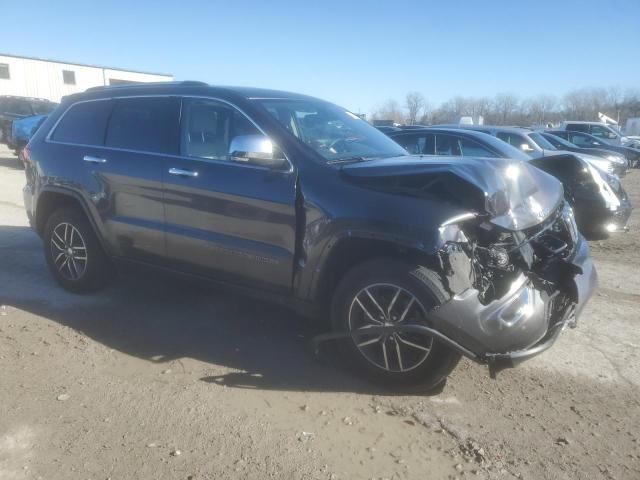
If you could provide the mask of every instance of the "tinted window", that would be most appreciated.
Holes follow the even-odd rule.
[[[183,106],[181,134],[181,155],[203,158],[222,160],[228,160],[228,153],[230,144],[234,137],[241,135],[260,135],[261,133],[247,118],[232,107],[226,104],[212,100],[200,99],[185,99]]]
[[[522,135],[510,133],[502,132],[498,132],[496,136],[502,140],[519,149],[525,152],[530,152],[534,150],[532,143]]]
[[[6,111],[12,113],[16,115],[20,115],[24,116],[32,114],[30,105],[29,105],[28,101],[21,99],[13,98],[15,99],[9,99],[7,104]]]
[[[178,98],[157,97],[159,98],[132,98],[117,100],[110,118],[106,138],[106,146],[111,147],[158,153],[178,154],[179,116],[179,102]]]
[[[105,129],[112,105],[112,101],[94,101],[75,104],[64,115],[52,135],[52,139],[56,141],[74,143],[86,145],[96,145],[100,146],[104,144]]]
[[[413,134],[409,135],[400,135],[391,137],[411,154],[434,155],[434,135],[432,134],[424,135],[426,134]]]
[[[453,156],[461,156],[459,145],[457,139],[453,137],[445,135],[435,135],[435,151],[436,155]]]
[[[498,156],[490,150],[486,148],[478,143],[472,140],[463,137],[458,139],[460,154],[463,156],[473,156],[494,158]]]
[[[590,147],[600,145],[600,143],[592,139],[589,135],[571,134],[570,141],[576,145],[582,147]]]
[[[571,123],[566,125],[566,129],[571,131],[588,132],[589,130],[589,125],[587,124],[571,124]]]
[[[7,64],[2,63],[1,65],[0,63],[0,79],[10,79],[10,74],[9,65]]]

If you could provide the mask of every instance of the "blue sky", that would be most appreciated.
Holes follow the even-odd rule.
[[[608,86],[636,87],[640,80],[640,0],[492,1],[333,1],[192,1],[138,0],[97,2],[68,0],[63,2],[7,0],[0,2],[3,20],[0,52],[143,70],[173,73],[176,79],[204,80],[212,84],[262,86],[306,93],[336,102],[354,111],[368,112],[388,98],[402,99],[407,91],[419,90],[434,104],[455,96],[490,96],[502,92],[525,96],[543,93],[561,94],[577,87]]]

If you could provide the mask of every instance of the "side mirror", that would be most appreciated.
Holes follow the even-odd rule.
[[[288,163],[283,153],[273,144],[269,138],[263,135],[238,135],[232,139],[229,148],[229,154],[230,160],[241,163],[246,163],[276,169],[283,169]]]

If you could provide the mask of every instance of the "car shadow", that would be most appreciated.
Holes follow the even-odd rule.
[[[21,162],[17,156],[0,156],[0,167],[7,168],[15,170],[24,170],[24,168],[21,163]]]
[[[326,345],[319,357],[309,350],[309,340],[322,329],[317,324],[305,319],[286,308],[245,296],[227,288],[221,288],[208,283],[148,269],[121,268],[114,282],[105,290],[94,294],[76,295],[65,292],[56,284],[47,269],[41,251],[41,240],[28,227],[0,226],[0,302],[72,328],[110,348],[154,363],[165,364],[184,358],[191,358],[230,369],[232,372],[201,377],[200,381],[236,388],[300,391],[335,391],[374,394],[394,394],[370,384],[341,369],[333,346]]]

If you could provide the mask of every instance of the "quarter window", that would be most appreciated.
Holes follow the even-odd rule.
[[[181,132],[181,154],[185,156],[219,160],[228,160],[230,144],[234,137],[242,135],[261,135],[260,131],[242,114],[229,105],[214,100],[198,99],[185,99],[183,104]]]
[[[60,142],[88,145],[102,146],[104,143],[105,132],[108,118],[112,108],[112,101],[92,101],[73,105],[64,115],[52,135],[52,140]]]
[[[149,98],[131,98],[116,100],[114,108],[108,125],[105,145],[109,147],[156,153],[173,154],[178,154],[179,114],[179,100],[174,97],[151,97]]]
[[[64,70],[62,71],[63,79],[63,83],[67,85],[74,85],[76,84],[75,73],[76,72],[68,70]]]
[[[0,79],[10,79],[10,73],[9,64],[1,63],[0,64]]]

